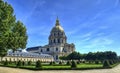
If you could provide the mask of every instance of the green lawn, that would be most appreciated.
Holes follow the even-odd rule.
[[[79,64],[78,63],[77,68],[102,68],[104,66],[101,64]]]
[[[70,66],[43,66],[43,68],[70,68]]]
[[[60,65],[59,64],[49,65],[49,63],[47,64],[42,63],[42,69],[45,70],[62,70],[60,69],[65,70],[70,70],[71,68],[71,66],[69,65],[64,64]],[[93,64],[87,63],[79,63],[81,64],[77,64],[77,68],[74,68],[79,70],[92,69],[99,69],[103,68],[103,64],[97,64],[91,63]],[[36,64],[31,64],[33,65],[28,66],[30,65],[21,66],[20,68],[34,70],[36,70],[35,65]],[[6,67],[12,67],[16,68],[16,65],[14,64],[10,64]],[[2,64],[0,64],[0,66],[5,66]],[[113,65],[111,66],[116,66],[117,64]],[[39,69],[38,68],[38,70],[39,70]]]

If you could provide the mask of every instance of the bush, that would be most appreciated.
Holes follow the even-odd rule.
[[[110,65],[113,65],[114,64],[112,60],[109,61]]]
[[[53,64],[56,64],[54,61]]]
[[[22,62],[20,60],[18,61],[16,66],[18,67],[22,66]]]
[[[28,65],[32,65],[32,61],[28,61]]]
[[[71,65],[71,62],[69,61],[67,61],[66,65]]]
[[[97,60],[96,59],[95,64],[99,64],[99,60]]]
[[[80,61],[77,61],[77,64],[80,64]]]
[[[41,62],[38,60],[36,63],[36,67],[37,69],[41,69],[42,67]]]
[[[104,69],[105,68],[109,68],[110,66],[110,64],[108,60],[105,60],[103,64]]]
[[[22,65],[25,66],[25,62],[23,60]]]
[[[53,65],[53,61],[52,63],[51,61],[49,65]]]
[[[10,57],[9,64],[12,64],[12,61]]]
[[[5,67],[6,66],[10,63],[7,61],[7,60],[3,62]]]
[[[60,60],[59,64],[62,65],[62,62]]]
[[[76,68],[77,66],[76,62],[74,61],[72,61],[71,68]]]

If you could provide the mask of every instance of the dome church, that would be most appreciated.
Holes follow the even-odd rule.
[[[73,43],[69,44],[67,42],[67,38],[63,28],[61,26],[58,18],[57,17],[55,25],[52,29],[51,31],[48,40],[49,38],[48,42],[49,41],[47,45],[43,46],[31,47],[26,49],[27,51],[33,53],[37,53],[42,54],[40,53],[44,54],[47,54],[53,56],[53,57],[55,61],[59,61],[59,57],[61,56],[65,56],[75,51],[75,45]]]

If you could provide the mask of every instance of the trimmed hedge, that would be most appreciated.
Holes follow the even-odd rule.
[[[22,66],[22,62],[19,60],[16,65],[17,67],[21,67]]]
[[[42,67],[41,62],[38,60],[36,63],[36,69],[41,69]]]
[[[105,60],[103,64],[103,68],[110,68],[110,64],[108,60]]]
[[[76,68],[77,66],[76,62],[74,61],[70,62],[72,63],[71,66],[71,68]]]

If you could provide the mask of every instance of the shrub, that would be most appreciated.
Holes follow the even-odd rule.
[[[18,61],[16,66],[18,67],[22,66],[22,62],[20,60]]]
[[[104,69],[105,68],[109,68],[110,66],[110,64],[108,60],[105,60],[103,64]]]
[[[95,64],[99,64],[99,60],[97,60],[96,59]]]
[[[55,64],[55,62],[52,63]]]
[[[22,65],[25,66],[25,62],[23,61],[22,60]]]
[[[80,64],[80,61],[77,61],[77,64]]]
[[[59,64],[62,65],[62,62],[60,60]]]
[[[41,69],[42,67],[41,63],[38,59],[38,61],[36,61],[36,67],[37,69]]]
[[[113,65],[114,64],[112,60],[109,60],[110,65]]]
[[[28,61],[28,65],[32,65],[32,61]]]
[[[66,65],[71,65],[71,62],[69,61],[67,61]]]
[[[76,68],[77,66],[76,62],[74,61],[70,62],[72,63],[71,66],[71,68]]]
[[[8,61],[7,60],[3,62],[5,67],[6,66],[8,65]]]
[[[51,61],[49,65],[53,65],[53,61],[52,63]]]
[[[12,64],[12,61],[10,57],[9,64]]]
[[[82,63],[86,63],[86,61],[82,61]]]

